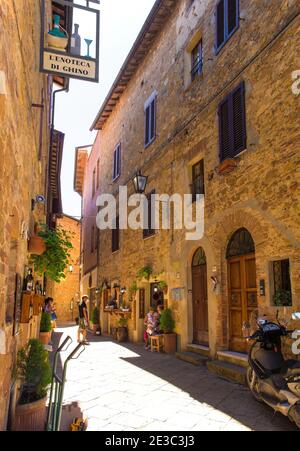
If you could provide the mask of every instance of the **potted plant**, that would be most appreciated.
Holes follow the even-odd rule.
[[[126,318],[122,317],[119,319],[118,326],[119,326],[117,330],[117,338],[118,342],[126,342],[128,339],[128,330],[127,325],[128,327],[128,321]]]
[[[162,280],[158,283],[158,287],[160,291],[161,290],[164,294],[167,294],[168,292],[168,283],[167,285],[166,281]]]
[[[160,318],[160,328],[161,330],[164,334],[164,349],[166,353],[173,354],[176,352],[177,336],[175,332],[174,334],[175,325],[175,321],[174,321],[171,309],[167,309],[162,311]]]
[[[40,255],[33,255],[31,258],[31,262],[34,266],[35,272],[40,275],[44,275],[55,282],[60,283],[62,279],[66,279],[65,271],[70,265],[70,255],[69,251],[73,248],[72,244],[70,240],[70,236],[62,227],[57,227],[55,230],[51,229],[46,225],[41,225],[37,236],[41,237],[44,240],[46,249],[44,253]]]
[[[92,314],[92,319],[94,335],[98,335],[100,330],[100,313],[98,307],[95,307]]]
[[[51,382],[51,368],[49,362],[48,353],[38,339],[31,339],[27,346],[18,352],[16,370],[16,375],[21,379],[22,383],[20,397],[16,407],[13,423],[13,430],[18,431],[42,431],[45,429],[46,413],[46,403],[48,386]]]
[[[137,272],[137,279],[140,280],[145,279],[149,281],[151,276],[153,272],[152,266],[151,265],[147,265],[143,267]]]
[[[50,341],[51,337],[52,327],[51,315],[49,313],[43,312],[41,316],[40,329],[39,339],[40,341],[43,345],[47,345]]]

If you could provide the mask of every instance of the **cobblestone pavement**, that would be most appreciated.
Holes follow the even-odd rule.
[[[70,362],[68,369],[64,398],[62,429],[67,429],[72,417],[81,416],[88,418],[88,430],[93,431],[219,431],[293,431],[298,430],[288,420],[279,414],[274,416],[272,410],[254,400],[247,388],[222,380],[208,372],[205,367],[196,367],[178,360],[172,356],[145,351],[141,345],[131,344],[121,345],[103,337],[95,338],[90,335],[90,344],[78,359]],[[56,342],[67,334],[72,336],[76,344],[76,327],[56,329]]]

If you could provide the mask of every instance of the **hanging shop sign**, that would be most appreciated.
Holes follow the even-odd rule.
[[[41,72],[63,77],[95,82],[99,82],[99,45],[100,23],[100,14],[99,10],[89,7],[89,3],[94,3],[99,4],[100,0],[86,0],[86,6],[74,3],[72,0],[42,0],[42,16],[41,49],[40,68]],[[49,18],[48,9],[50,4],[52,8],[52,18],[49,23]]]

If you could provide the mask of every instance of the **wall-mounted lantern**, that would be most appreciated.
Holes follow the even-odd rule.
[[[99,82],[99,47],[100,25],[100,11],[89,6],[90,3],[99,4],[101,0],[86,0],[86,6],[75,2],[79,0],[51,0],[53,16],[51,25],[47,20],[47,6],[50,0],[42,0],[41,17],[42,28],[41,33],[40,68],[41,72],[68,78],[72,78],[94,82]]]
[[[133,180],[134,188],[136,193],[139,194],[143,194],[145,191],[147,183],[148,177],[141,174],[139,170],[134,177]]]

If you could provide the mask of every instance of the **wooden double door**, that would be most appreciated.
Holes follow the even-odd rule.
[[[252,312],[257,309],[258,304],[257,299],[256,268],[255,254],[250,254],[228,259],[228,274],[229,296],[229,321],[230,343],[230,350],[237,352],[247,352],[247,342],[242,333],[243,323],[250,320]]]
[[[209,345],[208,310],[207,279],[207,264],[202,264],[197,266],[192,267],[192,282],[193,304],[193,342],[198,344]]]

